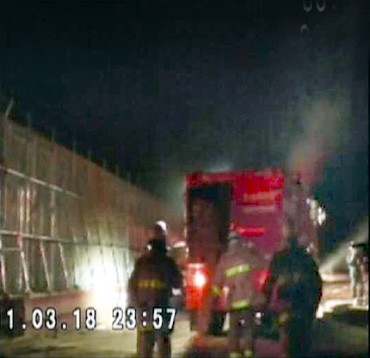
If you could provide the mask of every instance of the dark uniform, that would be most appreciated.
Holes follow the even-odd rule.
[[[268,308],[273,312],[280,328],[281,339],[285,342],[285,347],[289,353],[289,357],[301,357],[301,355],[307,353],[309,349],[312,324],[322,295],[322,282],[318,268],[315,262],[304,249],[297,246],[297,240],[291,237],[287,248],[275,254],[271,263],[269,273],[269,279],[266,286],[266,295]]]
[[[255,278],[260,269],[265,268],[265,263],[258,253],[243,243],[241,238],[231,234],[228,250],[221,258],[216,270],[213,287],[214,295],[218,298],[222,293],[222,288],[228,289],[227,308],[230,313],[230,324],[229,341],[230,357],[252,357],[254,353],[254,313],[255,309],[261,307],[264,303],[264,295],[255,289]]]
[[[167,256],[165,241],[161,239],[155,239],[150,241],[149,246],[150,251],[139,259],[136,263],[135,267],[129,282],[129,293],[131,305],[135,306],[137,310],[138,333],[137,342],[137,351],[138,357],[143,358],[152,357],[155,343],[157,342],[159,357],[171,357],[171,348],[170,335],[173,329],[169,327],[169,322],[170,316],[166,311],[169,306],[169,301],[172,293],[172,289],[182,289],[182,279],[181,274],[174,260]],[[161,329],[154,329],[153,324],[153,312],[154,308],[158,308],[162,309],[162,316],[163,323]]]

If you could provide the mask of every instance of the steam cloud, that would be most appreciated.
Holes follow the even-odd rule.
[[[288,166],[290,170],[301,172],[302,179],[307,186],[316,185],[320,180],[320,174],[326,161],[344,141],[345,129],[349,111],[349,101],[343,96],[337,96],[334,98],[313,99],[301,107],[300,114],[303,130],[293,144],[288,161]]]

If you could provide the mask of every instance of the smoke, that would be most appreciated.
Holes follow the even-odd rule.
[[[288,160],[288,166],[290,170],[297,171],[301,173],[303,180],[307,186],[316,185],[320,180],[320,175],[328,158],[343,144],[349,115],[349,105],[348,96],[340,95],[335,96],[309,100],[304,103],[299,111],[302,127],[302,131],[295,140],[291,149],[290,156]]]

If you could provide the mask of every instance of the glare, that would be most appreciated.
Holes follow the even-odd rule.
[[[174,289],[176,288],[172,289],[172,292],[174,296],[180,296],[181,294],[181,289]]]
[[[186,242],[184,241],[180,241],[176,242],[173,246],[175,248],[179,248],[186,247]]]
[[[122,307],[125,302],[119,302],[125,300],[125,297],[119,297],[120,295],[118,289],[116,274],[110,270],[110,272],[101,268],[97,268],[94,274],[94,280],[92,300],[92,305],[96,310],[98,314],[99,322],[104,328],[109,327],[109,323],[110,325],[112,320],[111,314],[112,315],[113,308],[117,306]]]
[[[257,325],[261,325],[263,317],[263,316],[262,312],[256,312],[255,317],[255,321]]]
[[[318,220],[318,224],[321,225],[325,222],[326,218],[326,214],[325,211],[321,210],[320,211],[321,207],[319,210],[319,214],[317,220]]]
[[[98,329],[111,329],[112,321],[112,312],[115,307],[119,307],[124,310],[128,303],[126,289],[128,279],[132,271],[134,262],[130,252],[119,250],[114,251],[89,246],[89,250],[76,252],[76,259],[77,263],[75,276],[77,285],[82,291],[89,292],[84,303],[85,307],[92,307],[97,310],[98,324]],[[118,254],[122,255],[123,261],[117,259]]]
[[[323,225],[323,224],[326,220],[327,215],[323,207],[321,207],[318,201],[313,199],[306,199],[306,203],[309,205],[310,209],[309,215],[311,220],[313,221],[315,225]]]
[[[320,303],[316,313],[316,318],[318,319],[322,319],[324,316],[324,306],[321,304]]]
[[[198,272],[195,273],[194,278],[194,282],[195,286],[199,287],[203,287],[206,283],[206,278],[204,274],[198,271]]]

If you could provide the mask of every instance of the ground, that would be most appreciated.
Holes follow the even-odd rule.
[[[344,276],[333,276],[329,282],[325,282],[323,297],[319,314],[320,318],[315,322],[314,331],[314,345],[311,357],[368,357],[368,306],[356,307],[350,297],[348,277]],[[2,353],[7,357],[131,357],[135,357],[135,347],[136,333],[131,331],[122,331],[118,332],[102,329],[98,329],[92,332],[85,331],[77,332],[59,332],[55,333],[45,332],[30,333],[22,337],[11,339],[3,339],[1,343]],[[173,337],[173,357],[183,356],[185,351],[189,351],[189,347],[199,346],[199,341],[195,340],[189,329],[189,325],[186,314],[178,314],[176,322],[176,327]],[[206,351],[211,353],[213,357],[224,356],[227,345],[225,338],[205,339],[200,344],[203,348],[203,352],[194,352],[193,356],[205,356]]]

